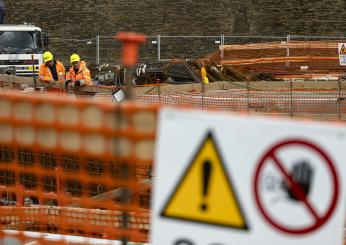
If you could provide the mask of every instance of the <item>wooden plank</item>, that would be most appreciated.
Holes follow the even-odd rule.
[[[108,192],[91,197],[92,200],[106,201],[107,200],[118,200],[122,196],[124,189],[125,188],[117,188]],[[139,182],[140,188],[141,189],[137,190],[137,193],[130,193],[131,195],[138,194],[142,191],[149,189],[152,183],[152,180],[150,179],[145,179]]]
[[[236,59],[230,60],[222,60],[220,63],[224,65],[244,65],[261,64],[265,64],[289,62],[297,62],[318,61],[338,61],[340,57],[334,56],[336,57],[318,56],[292,56],[290,57],[268,57],[260,58],[242,59],[234,60]]]
[[[311,49],[337,49],[338,47],[338,42],[341,42],[339,41],[309,41],[305,42],[295,41],[291,41],[290,43],[286,43],[285,41],[281,42],[277,42],[257,43],[248,44],[230,45],[222,45],[218,48],[221,50],[250,50],[271,49],[284,49],[288,48],[293,49],[303,49],[307,48]]]

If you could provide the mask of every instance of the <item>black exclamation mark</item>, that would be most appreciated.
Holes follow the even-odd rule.
[[[208,207],[207,203],[206,205],[206,200],[208,193],[210,179],[212,167],[211,162],[208,160],[207,160],[203,163],[202,168],[202,175],[203,195],[203,201],[200,207],[202,211],[207,211]]]

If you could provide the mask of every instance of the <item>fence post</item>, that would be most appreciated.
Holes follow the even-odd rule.
[[[158,34],[157,37],[157,56],[159,62],[161,59],[161,41],[160,34]]]
[[[225,46],[224,38],[224,34],[222,34],[221,37],[221,59],[224,59],[224,44]]]
[[[59,175],[60,177],[60,171],[59,167],[56,167],[55,170],[56,186],[57,202],[58,206],[61,206],[62,204],[62,202],[60,196],[60,180]]]
[[[286,46],[287,44],[286,53],[287,60],[286,63],[286,67],[289,67],[290,63],[288,59],[290,56],[290,51],[289,47],[290,43],[290,38],[291,40],[290,34],[287,35]]]
[[[161,80],[157,79],[157,91],[160,104],[161,102],[161,94],[160,85],[160,81]]]
[[[204,102],[205,88],[205,84],[203,80],[202,83],[202,108],[204,108]]]
[[[100,65],[100,35],[97,35],[96,38],[96,65]]]
[[[250,81],[247,80],[246,83],[247,95],[246,97],[247,109],[248,114],[250,110],[250,104],[249,106],[250,100]]]
[[[341,119],[341,80],[339,77],[338,82],[338,115],[340,121]]]
[[[294,80],[290,79],[290,115],[293,119],[293,81]]]

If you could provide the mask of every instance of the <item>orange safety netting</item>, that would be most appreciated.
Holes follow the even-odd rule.
[[[345,113],[346,109],[342,99],[346,96],[345,91],[327,90],[268,90],[262,91],[246,89],[220,91],[209,91],[203,94],[194,92],[169,94],[169,93],[139,96],[133,97],[139,104],[124,104],[116,105],[112,103],[95,101],[83,98],[69,98],[65,96],[48,93],[23,94],[0,93],[0,203],[0,237],[12,236],[24,242],[34,240],[25,233],[9,233],[8,230],[29,231],[39,232],[39,236],[33,239],[44,244],[64,244],[63,239],[47,240],[46,233],[52,233],[140,242],[147,242],[150,225],[150,190],[152,173],[153,151],[158,107],[156,103],[211,109],[224,109],[265,113],[281,113],[285,114],[302,113],[323,115]]]
[[[212,91],[205,93],[163,93],[159,95],[144,95],[133,98],[136,102],[140,103],[185,106],[203,109],[210,109],[226,111],[234,111],[264,114],[279,115],[293,117],[312,117],[317,119],[344,120],[346,115],[346,91],[330,90],[275,90],[258,91],[254,90],[238,89],[239,90]]]
[[[212,83],[205,85],[201,84],[171,85],[162,85],[146,87],[138,87],[134,89],[132,101],[140,104],[185,106],[203,109],[209,109],[226,111],[255,112],[253,113],[283,115],[294,117],[313,117],[319,119],[323,119],[342,120],[346,119],[346,82],[342,80],[334,81],[291,81],[261,82],[263,81],[251,82],[236,82]],[[116,91],[118,87],[109,87],[91,86],[80,90],[70,91],[67,95],[74,98],[88,98],[93,101],[118,103],[113,96],[112,92]],[[34,89],[25,90],[21,91],[16,88],[10,88],[21,93],[32,93]],[[36,94],[50,94],[51,90],[46,91],[44,90]],[[56,90],[55,93],[64,95],[67,91],[60,91]]]
[[[68,98],[45,93],[26,96],[12,93],[0,93],[0,193],[1,197],[0,216],[1,230],[33,231],[84,236],[142,242],[146,241],[149,229],[149,201],[153,150],[157,107],[126,104],[119,106],[109,103],[101,103],[83,99]],[[23,241],[28,241],[23,232],[15,236]],[[44,240],[43,236],[37,239]]]
[[[235,68],[240,72],[248,75],[252,74],[267,73],[271,74],[275,78],[281,79],[298,78],[318,78],[326,76],[343,77],[346,71],[346,66],[340,66],[338,50],[338,43],[344,43],[346,40],[299,40],[297,37],[297,40],[292,39],[286,41],[238,44],[226,45],[220,46],[220,50],[223,54],[221,59],[219,51],[207,57],[223,65],[230,65]]]

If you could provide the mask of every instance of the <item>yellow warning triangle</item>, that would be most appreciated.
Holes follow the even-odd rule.
[[[226,171],[212,134],[210,132],[200,146],[191,162],[178,183],[163,209],[161,216],[168,218],[228,227],[247,230],[248,226],[245,217],[243,213],[233,185]]]
[[[342,44],[342,46],[340,50],[340,54],[346,54],[346,49],[344,44]]]

